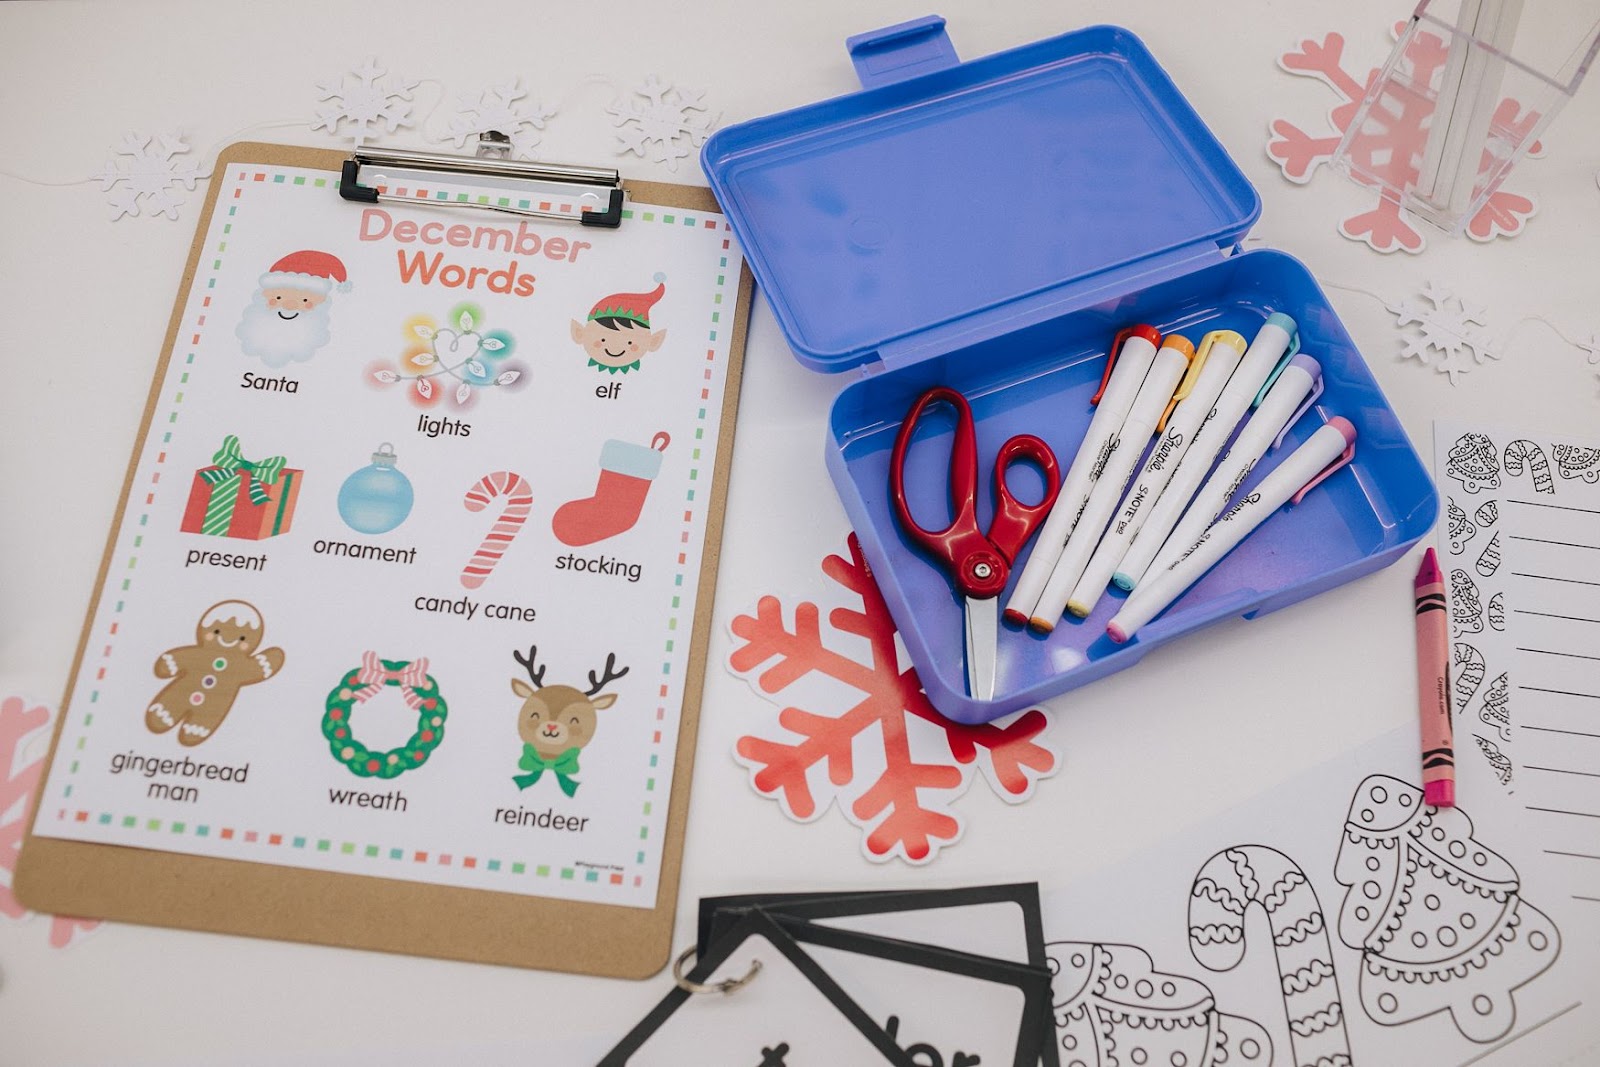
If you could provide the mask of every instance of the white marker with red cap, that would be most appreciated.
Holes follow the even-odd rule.
[[[1334,417],[1284,460],[1253,489],[1213,523],[1168,571],[1145,577],[1106,628],[1111,639],[1119,643],[1126,642],[1166,608],[1285,503],[1298,503],[1304,495],[1353,458],[1356,432],[1352,424],[1342,417]]]

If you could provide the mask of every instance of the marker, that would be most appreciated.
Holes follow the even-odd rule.
[[[1259,329],[1240,364],[1219,397],[1215,409],[1197,433],[1197,439],[1173,475],[1170,484],[1150,513],[1117,569],[1125,580],[1116,582],[1121,588],[1130,589],[1144,576],[1234,430],[1252,404],[1260,404],[1264,394],[1298,349],[1298,332],[1293,318],[1274,312]]]
[[[1265,453],[1280,446],[1285,435],[1322,393],[1321,366],[1309,356],[1300,354],[1293,357],[1198,494],[1156,558],[1146,570],[1146,577],[1157,575],[1173,565],[1183,550],[1192,544],[1227,508],[1232,498]],[[1117,585],[1129,590],[1136,585],[1129,575],[1116,575]]]
[[[1039,533],[1034,548],[1023,567],[1016,586],[1005,607],[1004,619],[1019,625],[1026,623],[1041,595],[1055,563],[1074,528],[1109,452],[1115,445],[1126,416],[1157,355],[1163,336],[1153,327],[1141,324],[1122,330],[1113,341],[1098,391],[1089,402],[1096,407],[1083,441],[1066,475],[1055,503]]]
[[[1222,330],[1205,334],[1185,377],[1157,427],[1158,441],[1128,493],[1067,602],[1067,610],[1077,617],[1087,617],[1100,598],[1124,554],[1209,415],[1220,392],[1237,367],[1246,349],[1246,340],[1234,331]]]
[[[1069,596],[1100,539],[1158,423],[1162,420],[1176,388],[1195,354],[1193,344],[1179,334],[1166,336],[1149,372],[1139,390],[1079,518],[1068,539],[1027,624],[1038,632],[1051,632],[1062,614]]]
[[[1418,701],[1421,724],[1422,774],[1425,803],[1436,806],[1454,806],[1454,766],[1452,728],[1448,690],[1448,607],[1443,576],[1434,550],[1431,546],[1425,553],[1414,583],[1416,620]]]
[[[1106,628],[1109,635],[1116,643],[1126,642],[1167,607],[1285,503],[1298,503],[1306,493],[1353,459],[1356,432],[1350,421],[1335,416],[1266,476],[1258,486],[1216,521],[1171,569],[1140,584]]]

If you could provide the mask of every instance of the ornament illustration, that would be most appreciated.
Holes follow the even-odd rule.
[[[1189,905],[1189,944],[1195,959],[1212,971],[1230,971],[1242,961],[1247,948],[1245,937],[1247,912],[1256,905],[1265,912],[1271,934],[1295,1064],[1350,1064],[1349,1045],[1327,926],[1318,897],[1302,869],[1286,855],[1266,846],[1247,843],[1215,854],[1201,867],[1192,886]]]
[[[573,320],[570,325],[571,339],[589,355],[589,366],[614,375],[639,369],[643,357],[658,350],[666,339],[666,329],[652,329],[650,319],[652,309],[665,295],[665,275],[658,272],[654,277],[657,284],[654,290],[643,293],[617,293],[603,298],[593,306],[583,323]]]
[[[538,646],[531,646],[526,657],[515,651],[512,656],[526,670],[528,681],[512,678],[511,689],[523,702],[518,714],[518,731],[524,745],[518,767],[527,773],[512,778],[520,791],[535,785],[548,770],[566,796],[573,797],[581,784],[573,777],[579,772],[578,753],[594,739],[598,712],[615,704],[618,694],[601,692],[606,685],[627,675],[629,667],[616,668],[615,655],[609,652],[600,676],[588,671],[589,687],[581,691],[571,686],[544,683],[545,666],[535,667]]]
[[[359,666],[345,673],[327,696],[321,729],[333,757],[358,777],[392,778],[424,764],[444,739],[448,707],[435,679],[428,672],[428,660],[422,657],[412,661],[380,659],[376,652],[366,651]],[[388,687],[399,687],[405,704],[418,713],[414,731],[405,744],[385,751],[371,750],[353,735],[354,710]]]
[[[1484,627],[1483,615],[1484,611],[1477,585],[1464,570],[1457,568],[1451,571],[1450,582],[1451,620],[1455,637],[1460,637],[1464,634],[1481,632]]]
[[[1472,822],[1462,809],[1426,806],[1421,788],[1383,774],[1365,778],[1353,797],[1335,866],[1335,879],[1348,888],[1338,925],[1342,941],[1361,952],[1360,998],[1367,1015],[1379,1025],[1399,1025],[1445,1010],[1465,1038],[1483,1044],[1503,1037],[1515,1023],[1514,992],[1548,969],[1560,951],[1560,935],[1551,920],[1521,897],[1519,875],[1504,858],[1474,838]]]
[[[792,624],[785,619],[785,603],[775,596],[761,596],[753,613],[736,615],[729,624],[735,642],[727,665],[774,705],[752,732],[737,739],[734,757],[748,770],[754,790],[777,801],[785,815],[800,821],[816,820],[836,804],[841,814],[862,831],[862,848],[869,860],[926,863],[963,834],[963,822],[951,805],[979,778],[1003,800],[1016,804],[1031,797],[1036,782],[1059,770],[1060,755],[1040,739],[1051,722],[1047,712],[1035,708],[983,725],[961,725],[944,718],[929,704],[913,667],[902,665],[895,626],[853,534],[848,537],[848,556],[829,555],[821,562],[831,600],[827,610],[808,600],[792,603]]]
[[[1498,501],[1490,499],[1483,502],[1474,513],[1475,520],[1480,528],[1488,528],[1498,521],[1499,514]]]
[[[1506,594],[1502,591],[1495,593],[1489,602],[1486,612],[1487,621],[1492,629],[1503,632],[1506,626],[1504,598]]]
[[[1499,748],[1497,744],[1479,735],[1473,736],[1485,758],[1490,764],[1499,782],[1504,786],[1509,786],[1513,775],[1513,770],[1511,760]]]
[[[1454,697],[1454,712],[1458,715],[1464,710],[1483,682],[1486,672],[1485,660],[1481,652],[1473,646],[1464,642],[1456,642],[1453,647]]]
[[[611,438],[604,443],[600,455],[600,476],[592,496],[567,502],[555,511],[552,521],[553,532],[562,543],[574,547],[586,545],[626,532],[637,523],[650,488],[661,467],[663,455],[671,440],[668,433],[658,432],[647,447]]]
[[[330,339],[331,298],[335,292],[344,293],[351,288],[344,263],[336,256],[319,250],[298,250],[280,258],[260,278],[235,332],[244,354],[261,359],[268,368],[282,368],[291,363],[309,361]]]
[[[1551,454],[1555,461],[1560,477],[1564,480],[1581,479],[1590,485],[1600,481],[1600,448],[1585,447],[1563,444],[1552,444]]]
[[[1451,554],[1460,555],[1478,531],[1468,519],[1464,511],[1457,506],[1452,498],[1447,498],[1447,537]]]
[[[257,651],[264,638],[264,622],[258,610],[249,603],[230,599],[211,606],[200,616],[193,645],[174,647],[161,654],[154,665],[155,677],[170,680],[145,709],[145,726],[153,733],[164,733],[176,727],[179,743],[191,747],[205,742],[218,730],[230,712],[242,688],[265,681],[281,671],[286,657],[279,647]]]
[[[1481,721],[1498,732],[1501,743],[1509,743],[1511,739],[1511,724],[1509,712],[1509,687],[1508,672],[1502,672],[1489,684],[1479,716]]]
[[[254,461],[243,458],[239,437],[226,434],[210,465],[195,472],[179,529],[186,532],[251,540],[255,541],[290,532],[303,477],[302,470],[287,467],[283,455]]]
[[[1271,122],[1267,153],[1292,183],[1308,183],[1317,167],[1332,158],[1379,71],[1374,69],[1364,77],[1343,69],[1345,39],[1338,33],[1327,33],[1321,41],[1307,40],[1278,59],[1279,67],[1291,74],[1318,78],[1335,91],[1341,102],[1330,112],[1331,136],[1316,137],[1283,118]],[[1349,149],[1357,180],[1377,188],[1380,179],[1397,189],[1416,186],[1435,105],[1430,95],[1417,92],[1394,110],[1374,107]],[[1376,207],[1341,220],[1338,230],[1346,238],[1363,241],[1378,252],[1421,252],[1425,244],[1422,233],[1393,197],[1379,193]],[[1465,233],[1476,242],[1518,234],[1537,208],[1532,198],[1500,189],[1468,223]],[[1419,29],[1397,63],[1413,85],[1438,84],[1451,53],[1445,41],[1438,35]],[[1496,128],[1525,132],[1540,116],[1523,110],[1517,100],[1500,99],[1491,119]],[[1542,142],[1535,141],[1526,154],[1536,158],[1544,152]],[[1406,24],[1401,22],[1393,27],[1396,37]]]
[[[526,383],[527,369],[520,361],[508,359],[515,349],[515,337],[505,330],[483,331],[484,311],[476,304],[464,301],[451,309],[443,326],[426,314],[412,315],[401,326],[407,344],[397,362],[377,361],[366,368],[367,379],[381,389],[403,383],[411,402],[418,407],[429,408],[449,398],[456,409],[469,410],[482,390],[499,389],[514,391]]]
[[[1467,494],[1475,494],[1482,488],[1494,489],[1500,486],[1500,466],[1499,453],[1493,442],[1483,434],[1467,433],[1457,440],[1448,453],[1445,472],[1447,476],[1460,482]]]
[[[1156,971],[1148,954],[1136,945],[1052,942],[1046,946],[1051,973],[1056,1035],[1065,1062],[1101,1067],[1130,1063],[1155,1065],[1184,1064],[1188,1067],[1219,1067],[1223,1064],[1265,1067],[1273,1062],[1271,1039],[1265,1030],[1250,1019],[1218,1012],[1211,989],[1193,978]]]
[[[1497,530],[1475,563],[1475,568],[1480,575],[1485,578],[1493,577],[1500,565],[1501,559],[1499,544],[1499,533]]]
[[[1508,476],[1517,477],[1526,469],[1530,476],[1535,492],[1553,494],[1555,489],[1549,462],[1542,448],[1534,442],[1519,438],[1506,446],[1503,459],[1505,472]]]
[[[380,534],[393,530],[406,520],[414,504],[414,491],[410,481],[396,466],[397,458],[392,444],[385,442],[371,456],[371,463],[348,476],[341,486],[337,498],[339,514],[346,524],[359,533]]]
[[[479,479],[466,493],[462,504],[468,511],[481,512],[496,498],[503,500],[501,513],[460,575],[461,585],[473,590],[483,585],[526,522],[532,503],[532,492],[528,482],[519,474],[502,470],[492,472]]]

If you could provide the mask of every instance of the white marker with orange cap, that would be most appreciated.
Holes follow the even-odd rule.
[[[1251,491],[1212,524],[1169,570],[1145,577],[1106,628],[1111,640],[1122,644],[1174,602],[1183,593],[1286,502],[1298,503],[1307,492],[1353,459],[1356,430],[1344,417],[1334,417],[1284,460]]]
[[[1107,526],[1126,487],[1195,354],[1194,345],[1185,338],[1174,334],[1166,337],[1134,401],[1114,447],[1104,461],[1100,475],[1027,623],[1035,631],[1050,632],[1061,618],[1068,599]]]

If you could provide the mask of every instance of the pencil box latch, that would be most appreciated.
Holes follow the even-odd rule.
[[[869,89],[890,84],[957,65],[959,60],[945,29],[945,20],[936,14],[849,37],[846,45],[863,88]]]

